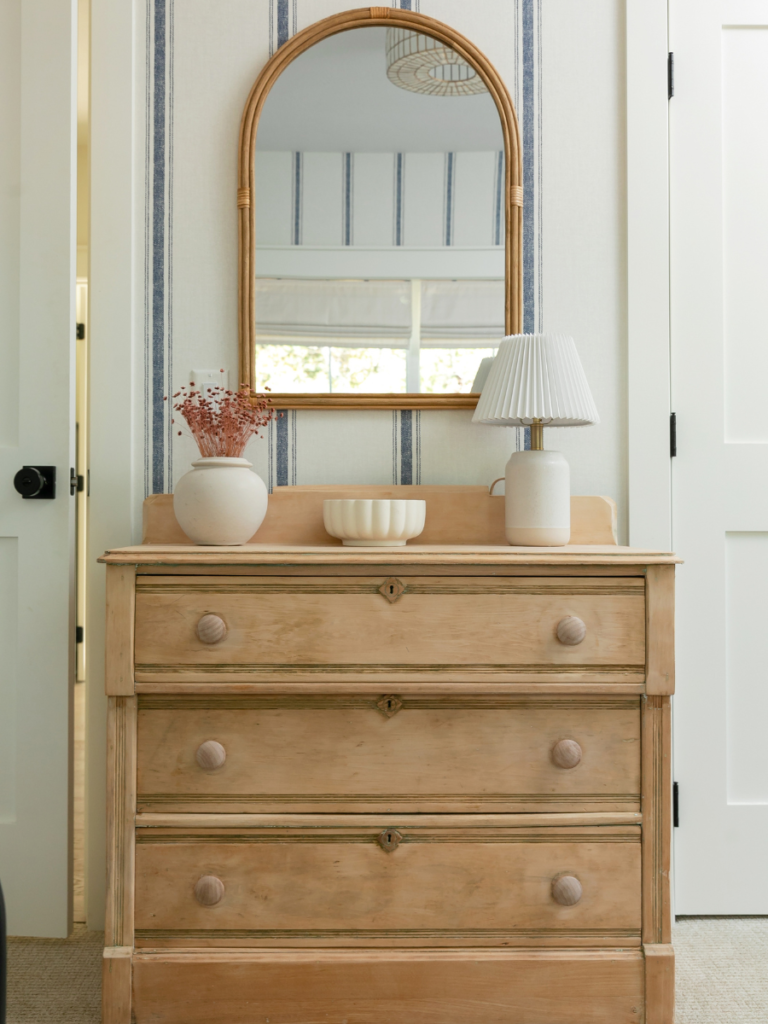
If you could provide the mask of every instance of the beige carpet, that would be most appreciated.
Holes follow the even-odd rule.
[[[738,918],[680,918],[676,923],[673,936],[676,953],[677,984],[676,989],[677,1009],[676,1024],[768,1024],[768,918],[742,917]]]
[[[22,938],[8,938],[8,991],[7,1024],[100,1024],[101,990],[101,960],[103,933],[88,932],[80,924],[69,940]]]
[[[768,918],[690,918],[679,920],[675,926],[674,940],[677,956],[677,1005],[676,1024],[768,1024]],[[9,940],[9,996],[7,1024],[100,1024],[100,969],[102,934],[86,932],[81,925],[73,937],[67,941],[17,938]]]

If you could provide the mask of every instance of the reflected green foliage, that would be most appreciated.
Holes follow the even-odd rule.
[[[406,393],[406,350],[402,348],[363,347],[359,348],[270,344],[256,346],[256,390],[268,388],[275,393]],[[496,354],[496,348],[424,348],[419,352],[421,393],[469,393],[482,358]]]
[[[261,391],[267,388],[275,392],[296,392],[327,393],[329,389],[328,364],[328,350],[324,347],[316,347],[289,345],[256,345],[256,390]]]
[[[405,350],[399,349],[368,347],[356,348],[321,346],[279,345],[256,345],[256,390],[267,388],[276,393],[354,393],[402,393],[405,389]]]
[[[496,348],[425,348],[420,351],[420,389],[422,393],[469,393],[482,358],[496,354]]]

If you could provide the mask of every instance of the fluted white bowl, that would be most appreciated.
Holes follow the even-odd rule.
[[[426,501],[413,499],[329,499],[324,501],[324,525],[330,535],[342,540],[344,545],[357,546],[404,546],[406,541],[419,535],[424,530],[426,511]]]

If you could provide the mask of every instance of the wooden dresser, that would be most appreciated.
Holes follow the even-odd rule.
[[[109,866],[104,985],[104,1024],[382,1024],[673,1024],[673,973],[669,899],[670,793],[670,695],[673,689],[673,555],[608,545],[545,549],[427,544],[391,549],[275,544],[209,548],[162,543],[108,552]]]

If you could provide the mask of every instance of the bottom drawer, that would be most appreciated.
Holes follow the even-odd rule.
[[[318,815],[279,819],[268,827],[228,828],[140,828],[137,835],[135,912],[136,946],[521,946],[632,946],[641,943],[641,857],[639,825],[525,826],[513,824],[514,815],[464,816],[338,817]]]
[[[381,1024],[382,1020],[426,1024],[640,1024],[646,1020],[644,1001],[644,964],[641,951],[540,951],[455,951],[369,952],[340,951],[165,954],[136,954],[133,966],[133,1001],[136,1024],[252,1024],[268,1021],[272,1024]],[[671,1024],[671,1015],[652,1019]]]

